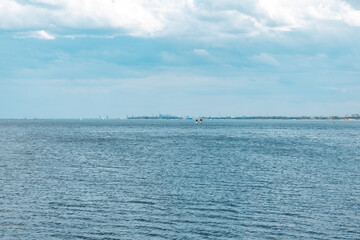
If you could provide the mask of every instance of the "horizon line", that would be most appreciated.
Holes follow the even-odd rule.
[[[7,118],[1,117],[0,120],[134,120],[138,119],[147,120],[166,119],[173,120],[188,120],[200,118],[216,120],[217,119],[221,120],[222,119],[246,120],[257,119],[272,119],[276,120],[276,119],[280,120],[293,119],[328,119],[360,119],[360,114],[350,114],[352,115],[346,114],[345,116],[337,115],[331,115],[327,116],[321,115],[304,115],[298,116],[276,115],[265,116],[263,115],[253,115],[245,116],[247,115],[239,116],[193,116],[185,115],[187,116],[167,115],[161,114],[159,115],[140,115],[136,116],[132,115],[132,116],[127,115],[127,117],[101,117],[103,116],[95,117],[39,117],[34,117],[12,118],[14,117]]]

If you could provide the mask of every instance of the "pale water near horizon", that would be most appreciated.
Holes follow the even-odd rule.
[[[28,120],[0,121],[0,239],[200,239],[360,239],[360,121],[337,121],[336,125],[329,121],[207,121],[202,125],[196,126],[193,121],[139,120],[83,120]]]

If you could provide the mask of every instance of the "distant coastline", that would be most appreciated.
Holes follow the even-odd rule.
[[[356,114],[341,116],[220,116],[216,117],[210,116],[199,116],[197,117],[189,116],[161,115],[153,116],[128,116],[125,118],[113,117],[115,118],[103,117],[93,118],[89,117],[81,118],[34,118],[30,117],[22,118],[0,118],[0,120],[4,120],[8,121],[15,120],[78,120],[76,119],[83,120],[143,120],[201,120],[199,119],[208,120],[335,120],[360,120],[360,115]]]
[[[217,117],[206,116],[198,117],[188,117],[190,116],[182,117],[169,115],[149,116],[134,116],[128,117],[125,119],[134,120],[146,120],[167,119],[171,120],[176,119],[197,119],[220,120],[226,120],[230,119],[237,120],[360,120],[360,116],[357,114],[353,114],[355,115],[337,116],[301,116],[297,117],[281,116],[249,116],[233,117],[235,116]]]

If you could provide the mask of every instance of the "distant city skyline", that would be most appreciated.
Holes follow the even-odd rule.
[[[235,119],[242,120],[257,119],[259,120],[264,119],[293,120],[360,120],[360,114],[347,114],[342,116],[336,115],[327,116],[321,115],[306,115],[300,116],[272,115],[252,115],[248,116],[244,115],[234,116],[224,116],[220,115],[216,116],[212,115],[172,115],[166,114],[144,115],[135,115],[126,115],[126,117],[112,117],[100,115],[97,117],[85,117],[75,118],[55,117],[41,118],[35,117],[13,118],[0,118],[0,120],[57,120],[61,119],[66,120],[66,119],[71,120],[77,119],[82,120],[121,120],[128,119],[133,120],[142,119],[146,120],[147,119],[151,120],[158,119],[168,119],[172,120],[183,119],[210,119],[214,120],[219,119]]]
[[[3,0],[0,5],[0,118],[96,118],[100,115],[115,118],[124,118],[128,115],[144,116],[162,113],[178,116],[340,116],[360,114],[360,2],[353,0],[306,0],[302,1],[288,0],[201,1],[191,0],[120,1],[102,0],[85,1],[79,0],[31,0],[27,1]]]

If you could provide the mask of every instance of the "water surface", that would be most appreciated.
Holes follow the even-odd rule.
[[[193,121],[177,120],[104,120],[15,120],[0,122],[0,239],[321,239],[360,239],[360,121],[338,121],[335,125],[330,121],[249,121],[243,120],[207,121],[202,125],[196,126]]]

